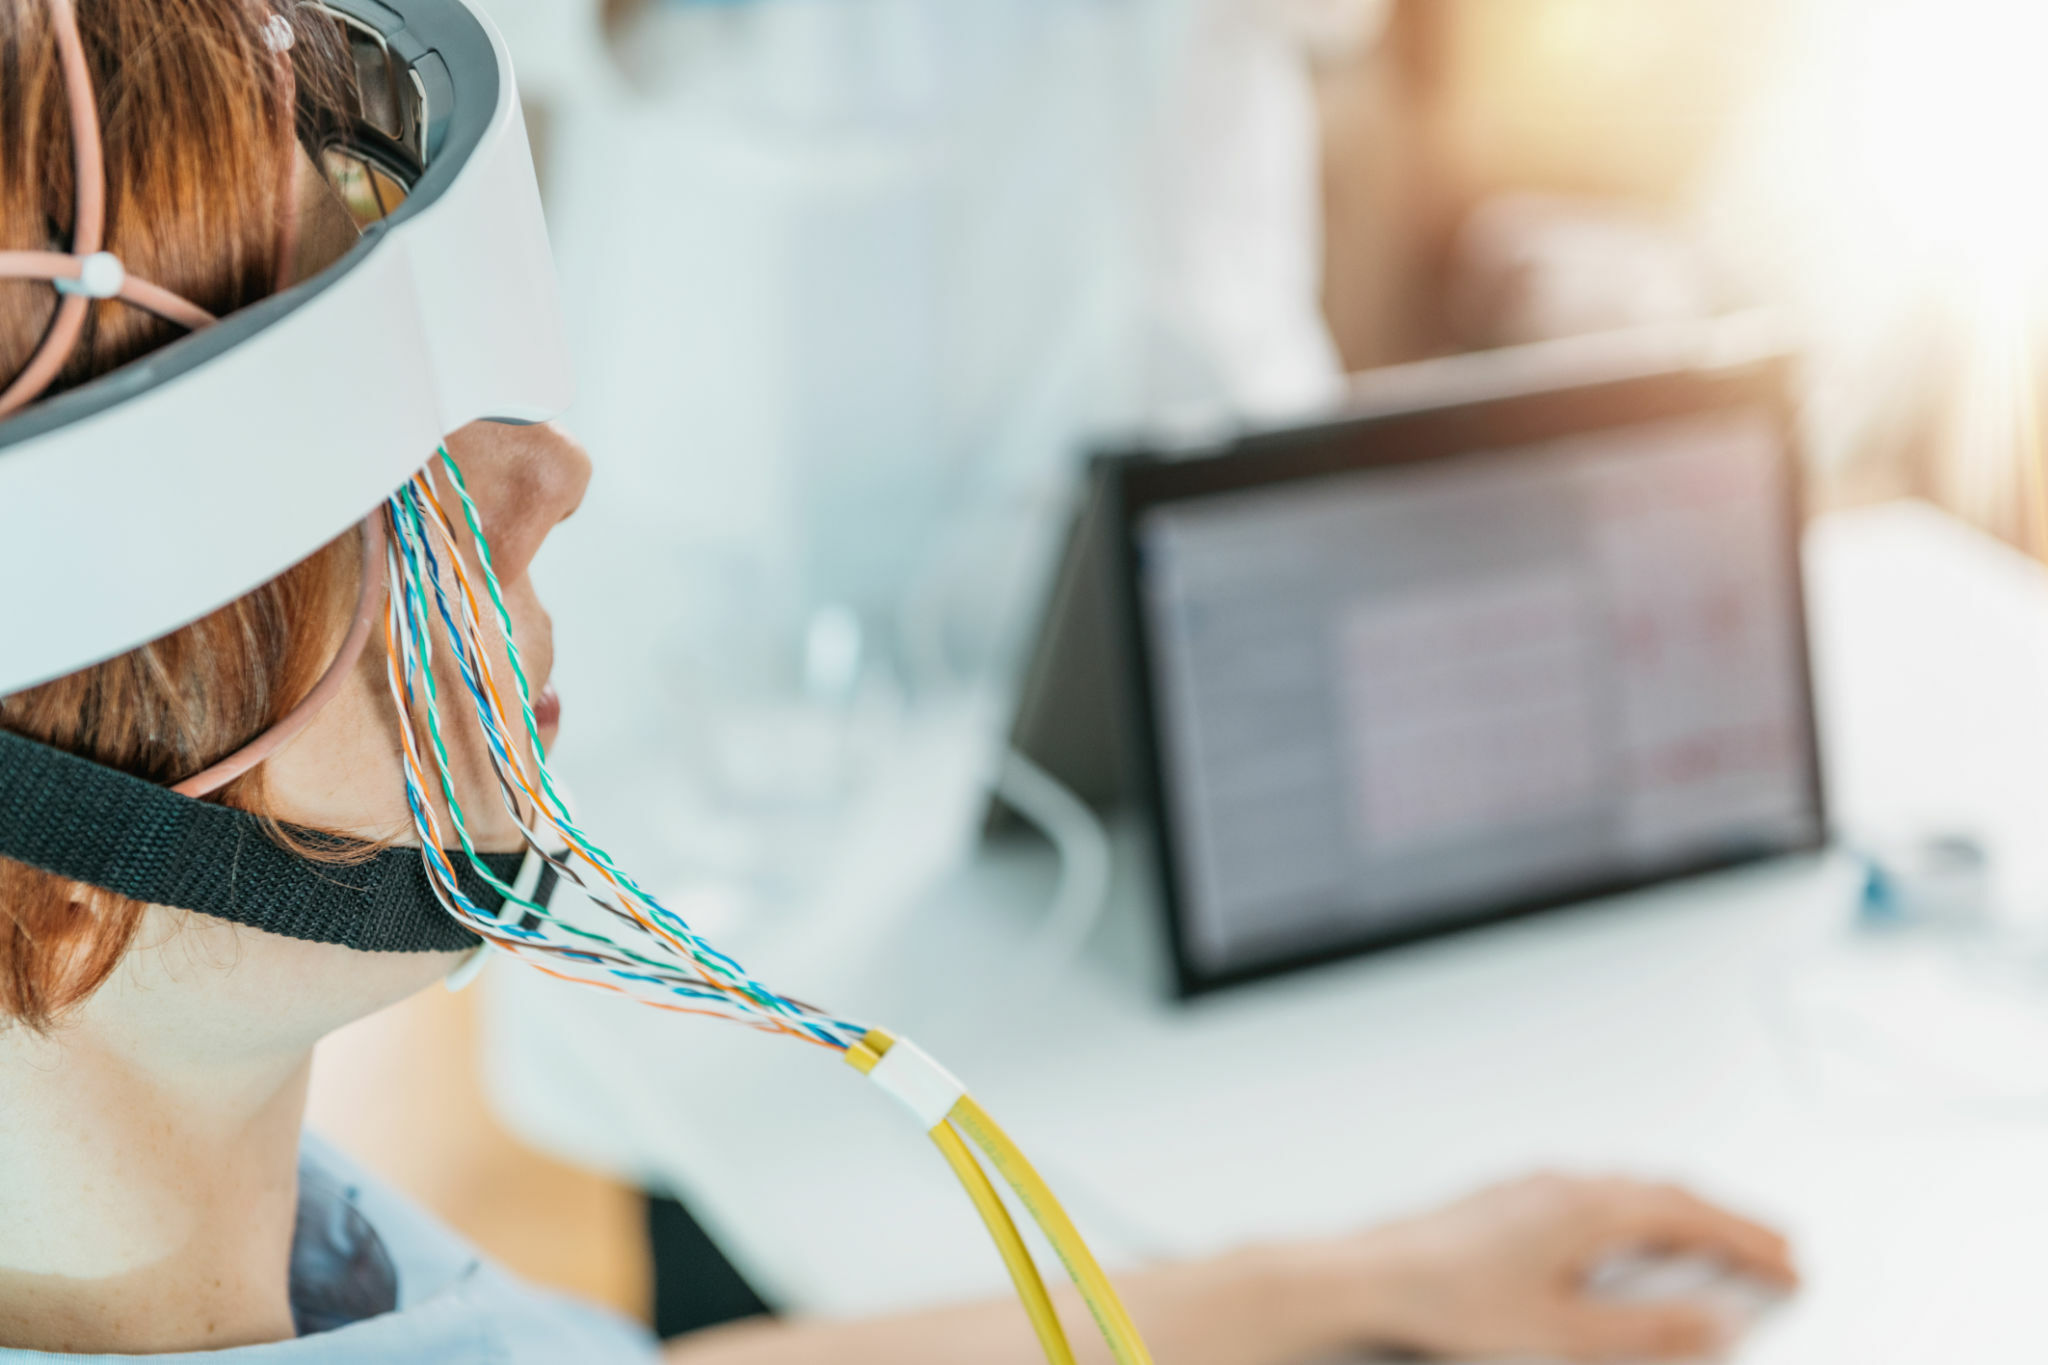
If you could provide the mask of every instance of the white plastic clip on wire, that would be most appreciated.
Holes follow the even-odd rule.
[[[927,1053],[909,1040],[898,1038],[869,1072],[869,1078],[910,1110],[922,1127],[928,1131],[944,1123],[966,1091],[963,1084]]]

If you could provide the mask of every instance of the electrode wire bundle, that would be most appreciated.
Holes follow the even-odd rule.
[[[458,534],[425,470],[395,492],[387,503],[389,576],[394,586],[386,611],[389,684],[400,713],[407,792],[430,882],[448,911],[484,939],[550,972],[640,996],[652,1003],[713,1015],[843,1050],[861,1029],[771,993],[632,880],[574,824],[545,767],[526,680],[480,527],[471,532],[494,610],[487,617],[473,583]],[[433,617],[439,616],[460,678],[483,733],[502,799],[526,843],[621,926],[625,940],[583,928],[505,885],[478,856],[456,787],[444,731],[441,692],[434,667]],[[428,790],[432,780],[463,856],[508,903],[497,917],[486,913],[462,892],[445,850],[441,821]],[[487,623],[493,626],[509,663],[534,762],[516,742],[487,641]],[[475,512],[457,468],[443,452],[440,463],[463,500],[465,517],[475,526]],[[567,847],[570,856],[557,859],[551,850]]]
[[[418,472],[387,500],[386,574],[392,586],[385,613],[388,685],[399,712],[407,796],[431,886],[448,912],[488,942],[548,974],[620,992],[662,1008],[717,1017],[833,1049],[912,1110],[966,1190],[994,1240],[1051,1365],[1073,1365],[1073,1356],[1045,1285],[1008,1209],[969,1143],[1006,1182],[1061,1258],[1120,1365],[1150,1365],[1149,1355],[1113,1287],[1048,1187],[1012,1141],[951,1075],[911,1043],[778,995],[696,934],[685,920],[644,890],[577,826],[548,769],[516,640],[479,515],[456,462],[442,448],[435,465]],[[604,912],[604,930],[583,926],[500,880],[480,858],[456,789],[435,666],[434,620],[439,619],[465,697],[482,731],[502,801],[528,847]],[[485,912],[460,889],[432,793],[437,793],[461,856],[506,900],[498,915]],[[435,483],[437,468],[458,501],[485,592],[479,596],[461,535]],[[509,695],[492,660],[495,646],[510,669]],[[520,725],[515,729],[507,695],[516,699]]]

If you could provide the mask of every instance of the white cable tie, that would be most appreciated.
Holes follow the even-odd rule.
[[[262,35],[266,46],[272,53],[282,53],[290,50],[295,44],[295,32],[289,20],[282,14],[274,14],[262,25]]]
[[[868,1074],[870,1079],[908,1108],[927,1132],[944,1122],[954,1106],[967,1091],[962,1083],[914,1043],[898,1037]]]
[[[59,277],[51,282],[60,293],[81,295],[97,299],[111,299],[119,295],[126,281],[125,266],[112,252],[101,251],[80,258],[80,275],[75,279]]]

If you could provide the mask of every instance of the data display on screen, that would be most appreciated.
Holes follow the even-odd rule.
[[[1796,559],[1780,426],[1767,410],[1741,408],[1501,450],[1304,479],[1146,506],[1135,517],[1139,605],[1150,659],[1162,796],[1170,817],[1185,950],[1204,972],[1227,973],[1365,935],[1406,933],[1549,894],[1813,842],[1819,835]]]

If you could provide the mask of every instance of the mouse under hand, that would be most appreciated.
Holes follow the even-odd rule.
[[[1501,1361],[1643,1362],[1709,1360],[1721,1357],[1764,1310],[1798,1284],[1786,1243],[1778,1234],[1671,1185],[1547,1175],[1495,1187],[1436,1211],[1362,1233],[1349,1242],[1360,1293],[1357,1348],[1408,1351],[1438,1358]]]
[[[1752,1275],[1718,1257],[1698,1254],[1665,1255],[1626,1253],[1604,1261],[1585,1278],[1588,1296],[1624,1305],[1651,1306],[1683,1306],[1711,1317],[1724,1343],[1737,1341],[1789,1296],[1790,1285]]]

